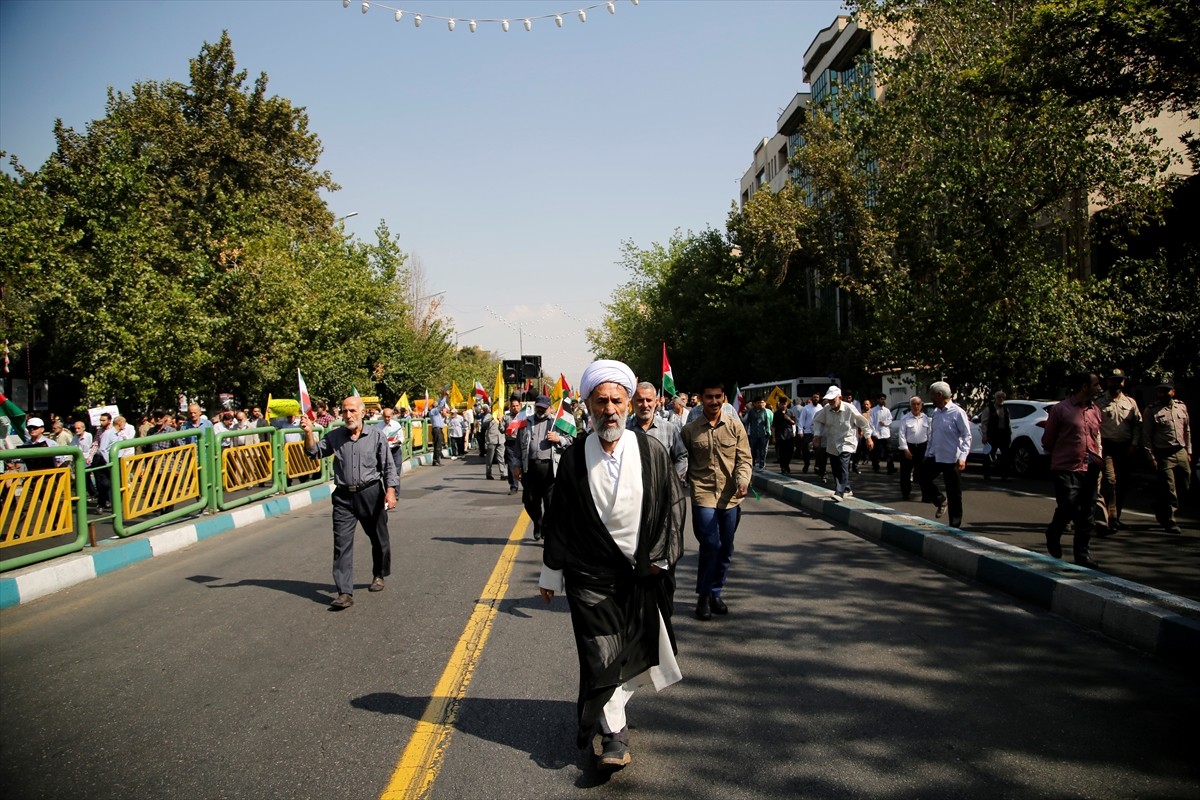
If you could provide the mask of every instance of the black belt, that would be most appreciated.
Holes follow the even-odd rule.
[[[357,493],[378,485],[378,480],[357,485],[340,485],[338,488],[344,489],[351,493]]]

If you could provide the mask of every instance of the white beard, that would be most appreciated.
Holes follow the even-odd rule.
[[[602,440],[608,442],[617,442],[622,436],[625,430],[619,424],[611,425],[605,424],[611,422],[620,423],[619,415],[613,415],[609,416],[604,416],[598,419],[597,432]]]

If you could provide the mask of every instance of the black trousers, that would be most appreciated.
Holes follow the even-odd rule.
[[[872,462],[874,472],[879,472],[880,461],[883,460],[887,467],[888,474],[892,474],[895,470],[892,459],[892,454],[890,444],[890,438],[879,438],[874,440],[874,447],[872,448],[870,457]]]
[[[361,523],[371,543],[372,551],[372,576],[385,577],[390,574],[390,538],[388,528],[388,515],[384,503],[384,490],[381,483],[377,483],[353,494],[345,487],[337,487],[332,495],[334,544],[333,563],[333,580],[339,594],[353,594],[353,548],[357,525]]]
[[[812,454],[812,444],[813,434],[809,433],[798,436],[795,441],[796,447],[797,458],[803,460],[803,467],[804,473],[808,471],[811,462]]]
[[[548,511],[552,496],[554,480],[552,463],[550,459],[539,460],[535,459],[529,462],[528,470],[524,472],[522,479],[524,489],[522,499],[525,510],[536,527],[540,527],[544,513]]]
[[[924,465],[927,442],[908,444],[908,451],[912,457],[906,458],[903,451],[899,452],[900,464],[900,484],[902,496],[906,500],[910,498],[911,490],[914,477],[921,489],[921,502],[931,502],[932,494],[927,492],[927,483],[924,477]]]
[[[445,444],[445,428],[432,427],[432,437],[433,453],[432,464],[440,464],[442,459],[442,451]]]
[[[945,463],[937,462],[931,458],[926,458],[924,462],[924,475],[926,483],[921,487],[931,493],[933,504],[940,505],[944,502],[948,503],[948,522],[953,527],[960,527],[963,513],[961,483],[961,477],[955,462]],[[938,489],[934,483],[934,479],[940,475],[944,479],[945,493]]]
[[[1089,555],[1090,542],[1095,528],[1094,517],[1100,468],[1099,464],[1093,464],[1085,471],[1073,471],[1059,470],[1052,473],[1057,506],[1046,533],[1048,547],[1057,548],[1069,522],[1074,522],[1073,555],[1076,562]]]
[[[795,438],[782,438],[776,437],[776,452],[782,473],[790,473],[790,466],[793,456],[795,442]]]
[[[827,468],[828,453],[823,446],[816,449],[815,456],[815,473],[819,478],[824,478]]]

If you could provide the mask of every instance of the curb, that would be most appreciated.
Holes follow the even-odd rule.
[[[856,535],[903,549],[956,574],[1003,591],[1119,641],[1134,648],[1192,668],[1200,668],[1200,603],[1137,583],[1112,576],[856,498],[834,503],[831,490],[782,475],[756,471],[752,484],[781,501],[843,525]]]
[[[121,540],[108,540],[80,552],[14,570],[0,578],[0,610],[34,600],[133,564],[182,549],[213,536],[260,522],[271,517],[292,512],[329,498],[332,493],[332,482],[286,495],[277,495],[255,503]],[[407,474],[419,466],[431,463],[432,455],[419,455],[402,464],[402,474]]]

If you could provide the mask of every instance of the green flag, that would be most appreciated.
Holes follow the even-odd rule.
[[[8,418],[9,433],[19,435],[23,432],[26,415],[17,405],[0,392],[0,416]]]

